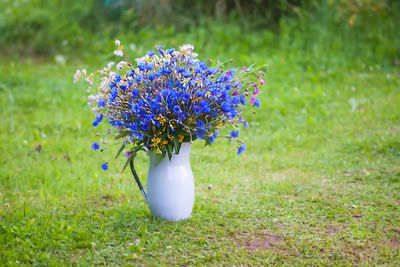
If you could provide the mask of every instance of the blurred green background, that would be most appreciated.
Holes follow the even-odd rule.
[[[162,0],[94,0],[82,1],[60,0],[0,0],[0,265],[156,265],[339,265],[400,265],[400,11],[400,0],[218,0],[214,1]],[[192,218],[185,222],[171,223],[152,218],[129,172],[120,173],[123,159],[112,159],[119,146],[112,142],[103,153],[91,151],[90,144],[97,140],[96,132],[105,132],[107,126],[91,127],[94,116],[89,110],[85,83],[72,84],[76,68],[86,68],[89,73],[120,59],[113,55],[114,39],[119,39],[131,59],[142,56],[157,45],[175,47],[187,43],[194,44],[200,59],[234,60],[232,67],[268,64],[270,68],[260,94],[262,106],[255,116],[250,108],[243,113],[252,127],[241,130],[241,138],[246,141],[247,151],[237,157],[235,148],[221,137],[207,150],[200,141],[193,144],[191,159],[196,187],[196,198]],[[143,153],[137,159],[138,173],[145,184],[148,160]],[[104,173],[99,165],[110,159],[110,169]]]
[[[399,0],[328,0],[324,1],[308,0],[256,0],[252,1],[230,0],[199,1],[175,0],[146,1],[138,0],[98,0],[78,1],[56,0],[52,1],[40,0],[1,0],[0,5],[0,45],[3,56],[20,56],[49,57],[60,55],[82,58],[109,52],[113,47],[112,39],[119,37],[123,43],[147,47],[159,43],[175,44],[182,40],[195,42],[198,47],[205,49],[210,46],[221,51],[242,52],[267,47],[271,52],[295,50],[299,55],[320,53],[320,59],[328,61],[334,60],[341,61],[338,57],[346,56],[347,61],[356,59],[377,61],[389,65],[399,53]],[[330,58],[333,54],[337,59]]]

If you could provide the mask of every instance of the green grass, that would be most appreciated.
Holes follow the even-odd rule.
[[[212,147],[204,148],[202,143],[196,141],[190,154],[196,185],[196,197],[192,218],[182,222],[169,222],[152,218],[130,173],[119,174],[123,161],[111,160],[108,173],[99,169],[102,160],[111,159],[117,149],[117,144],[102,154],[89,150],[97,129],[90,127],[93,117],[86,104],[86,93],[83,85],[72,85],[72,75],[79,62],[70,62],[66,65],[29,61],[25,63],[2,61],[0,70],[0,264],[11,265],[24,264],[135,265],[139,263],[150,265],[186,264],[203,265],[266,265],[270,264],[299,265],[400,265],[400,259],[400,87],[399,67],[348,61],[346,65],[322,65],[319,54],[297,57],[295,52],[270,52],[267,48],[252,52],[228,49],[212,44],[201,51],[208,57],[231,58],[237,53],[238,65],[255,61],[260,64],[267,62],[271,66],[261,96],[263,104],[255,116],[248,111],[247,117],[252,127],[242,132],[248,148],[244,154],[236,156],[234,147],[225,140],[219,138]],[[139,174],[145,181],[148,161],[143,154],[138,159]],[[86,66],[92,71],[96,66]]]

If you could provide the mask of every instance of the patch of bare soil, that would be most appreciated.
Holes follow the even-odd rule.
[[[253,234],[252,234],[244,232],[238,234],[237,238],[238,240],[237,241],[239,246],[246,247],[249,252],[255,252],[259,250],[273,250],[278,247],[281,242],[281,238],[276,235],[272,234],[273,233],[264,232]]]

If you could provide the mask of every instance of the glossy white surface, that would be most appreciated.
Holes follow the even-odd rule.
[[[160,163],[156,164],[156,160],[152,152],[150,155],[150,165],[147,180],[147,200],[152,216],[156,217],[160,217],[167,220],[176,221],[184,220],[190,217],[193,208],[195,191],[194,186],[194,181],[190,163],[190,154],[191,144],[187,142],[182,144],[179,154],[173,154],[170,162],[167,155]]]

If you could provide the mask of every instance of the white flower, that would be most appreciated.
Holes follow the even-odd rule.
[[[120,42],[117,38],[117,40],[115,40],[115,44],[116,46],[120,46]]]
[[[181,52],[186,53],[190,53],[194,50],[194,46],[190,44],[186,44],[181,46],[180,45],[179,49]]]
[[[114,64],[114,62],[112,61],[108,63],[107,66],[108,69],[112,69],[111,68]]]
[[[172,54],[173,57],[178,57],[181,53],[177,51],[174,51]]]
[[[78,82],[80,77],[81,77],[81,73],[80,70],[76,70],[76,73],[74,75],[74,83],[77,83]]]
[[[87,78],[83,79],[91,85],[93,84],[93,82],[89,77],[85,77]]]
[[[127,62],[123,61],[122,61],[118,63],[116,67],[118,70],[122,70],[123,69],[127,66]]]
[[[96,101],[96,96],[90,95],[88,97],[88,104],[91,108],[92,107],[95,105]]]
[[[116,50],[115,49],[114,54],[121,57],[123,56],[123,54],[122,50]]]
[[[137,58],[135,59],[138,64],[141,63],[147,63],[150,59],[151,58],[147,55],[141,58]]]

